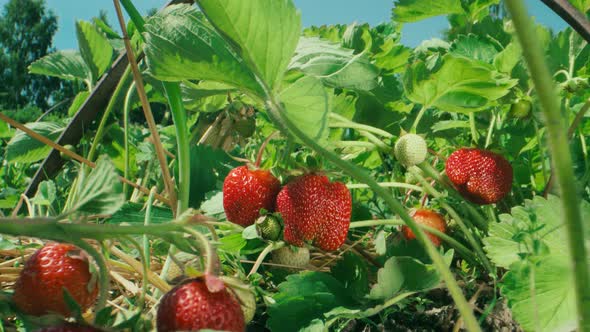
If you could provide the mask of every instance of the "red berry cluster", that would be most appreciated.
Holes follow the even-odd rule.
[[[350,193],[344,184],[339,182],[330,182],[326,176],[315,173],[311,173],[300,176],[291,181],[281,189],[279,181],[268,171],[262,170],[252,170],[245,166],[241,166],[231,171],[225,179],[223,189],[223,200],[225,213],[229,221],[245,226],[253,224],[258,216],[262,208],[270,212],[280,212],[284,222],[284,240],[289,243],[298,246],[309,243],[323,250],[330,251],[338,249],[345,241],[349,228],[352,208],[351,197]]]

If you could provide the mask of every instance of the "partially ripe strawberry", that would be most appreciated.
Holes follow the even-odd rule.
[[[312,173],[295,178],[282,189],[277,197],[277,211],[281,213],[284,223],[284,240],[288,243],[301,247],[308,242],[325,251],[337,250],[345,241],[350,223],[352,205],[350,192],[344,184],[339,182],[330,182],[326,176]]]
[[[431,210],[425,209],[419,209],[410,214],[414,221],[419,224],[428,226],[436,229],[442,232],[446,232],[446,223],[443,217],[439,214]],[[412,231],[408,226],[404,225],[402,228],[402,234],[406,240],[412,240],[416,238],[415,234]],[[427,235],[435,246],[439,246],[441,242],[440,238],[430,233],[426,232]]]
[[[414,134],[407,134],[400,137],[396,142],[394,149],[394,153],[397,160],[403,165],[407,167],[413,166],[422,163],[426,159],[427,153],[427,145],[425,141],[421,136]]]
[[[38,332],[101,332],[103,331],[99,329],[91,326],[76,324],[68,324],[70,323],[62,325],[53,327],[45,327],[35,331]]]
[[[470,148],[462,148],[452,153],[447,160],[445,168],[448,177],[463,197],[477,204],[491,204],[499,201],[510,192],[513,178],[513,171],[511,166],[507,160],[501,155],[485,150]]]
[[[174,288],[163,296],[160,302],[157,314],[157,329],[159,332],[178,331],[198,331],[202,329],[207,329],[236,332],[241,332],[245,330],[245,326],[244,315],[240,305],[234,296],[225,287],[221,290],[217,292],[211,292],[202,278],[197,278],[188,280]]]
[[[268,170],[251,170],[246,166],[241,166],[230,171],[224,181],[223,190],[223,205],[228,220],[242,226],[248,226],[254,223],[259,216],[260,209],[264,209],[268,211],[274,211],[275,203],[275,199],[280,189],[280,183]]]
[[[302,247],[294,249],[288,246],[287,247],[283,247],[273,251],[272,254],[272,262],[276,264],[288,266],[297,268],[301,268],[306,267],[310,260],[310,252],[306,247]],[[299,270],[297,269],[293,269],[294,271]]]
[[[98,292],[98,286],[90,271],[89,263],[85,252],[71,244],[59,243],[49,243],[34,253],[26,263],[15,285],[13,300],[17,307],[24,313],[37,316],[52,313],[58,313],[67,317],[72,314],[64,298],[64,289],[66,289],[72,297],[80,306],[83,311],[87,310],[95,302]]]

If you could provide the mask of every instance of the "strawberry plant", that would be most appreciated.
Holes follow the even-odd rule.
[[[137,11],[132,0],[113,0],[121,34],[99,20],[76,23],[80,51],[58,51],[35,61],[30,72],[72,80],[87,88],[72,101],[68,116],[58,121],[19,122],[0,112],[1,167],[0,208],[0,329],[35,331],[163,331],[186,330],[269,331],[465,330],[590,331],[588,239],[590,235],[589,92],[590,46],[579,23],[558,33],[532,22],[519,0],[493,1],[394,1],[391,21],[377,25],[359,24],[302,27],[301,14],[292,0],[199,0],[192,4],[171,2],[147,18]],[[400,42],[404,24],[444,14],[450,23],[442,38],[425,40],[413,49]],[[87,117],[90,106],[100,104],[95,120]],[[578,1],[574,10],[588,13],[589,6]],[[583,14],[568,19],[583,20]]]

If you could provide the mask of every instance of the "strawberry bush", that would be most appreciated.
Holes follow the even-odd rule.
[[[520,1],[398,0],[393,5],[391,21],[374,26],[359,24],[302,27],[300,14],[291,0],[198,0],[193,3],[171,3],[149,17],[142,17],[131,0],[114,0],[122,33],[116,32],[99,19],[75,24],[80,50],[51,53],[30,65],[29,72],[73,81],[81,87],[65,118],[22,123],[0,113],[2,158],[0,200],[0,331],[164,331],[187,330],[251,331],[434,331],[445,330],[590,331],[590,276],[588,250],[590,235],[590,166],[587,146],[590,142],[590,47],[576,26],[556,33],[532,21]],[[442,39],[426,40],[413,49],[400,43],[402,25],[444,14],[450,24]],[[583,20],[590,5],[579,0],[573,3]],[[90,119],[88,108],[103,100]],[[83,127],[79,140],[71,133]]]

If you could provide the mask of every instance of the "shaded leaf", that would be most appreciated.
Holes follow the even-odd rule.
[[[119,210],[106,220],[107,224],[136,223],[142,224],[145,222],[146,210],[143,204],[130,202],[126,202]],[[174,220],[171,209],[157,206],[151,206],[150,224],[155,224],[166,223]]]
[[[82,177],[78,184],[75,199],[70,210],[75,210],[82,213],[93,214],[112,214],[118,211],[122,207],[125,202],[125,197],[122,191],[122,186],[114,166],[110,160],[104,156],[101,156],[96,163],[96,167],[90,171],[90,173]]]
[[[37,205],[49,206],[55,201],[56,197],[56,189],[55,185],[53,181],[47,180],[49,181],[42,181],[39,185],[37,189],[37,193],[35,195],[30,201]]]
[[[6,158],[9,163],[21,162],[26,163],[32,163],[40,160],[46,157],[52,148],[34,139],[21,131],[17,131],[16,133],[8,143],[6,149]],[[57,140],[57,139],[64,129],[61,125],[51,122],[36,122],[27,124],[26,127],[43,136],[53,141]]]
[[[68,116],[72,117],[73,116],[74,116],[86,100],[90,94],[90,92],[88,91],[80,91],[75,97],[70,106],[68,110]]]
[[[346,290],[341,283],[328,274],[324,273],[308,271],[288,276],[285,282],[278,285],[278,293],[272,298],[276,301],[268,307],[268,313],[270,317],[267,322],[267,327],[273,331],[278,331],[293,332],[307,326],[316,318],[323,318],[323,313],[327,312],[336,307],[349,305],[353,303],[347,294]]]

